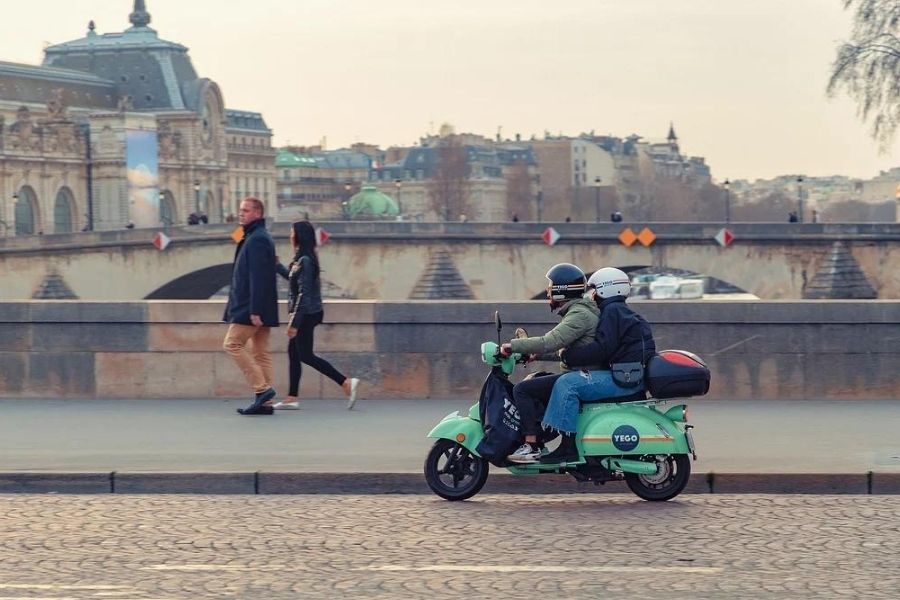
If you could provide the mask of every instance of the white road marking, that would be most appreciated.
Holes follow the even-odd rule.
[[[148,571],[201,572],[230,572],[253,571],[284,570],[282,569],[303,570],[302,566],[294,565],[281,565],[269,564],[261,566],[241,565],[190,564],[185,564],[181,565],[157,565],[146,567],[142,567],[141,570]]]
[[[126,590],[132,591],[135,589],[131,586],[103,585],[76,585],[54,584],[8,584],[0,583],[0,590],[47,590],[51,591],[82,590],[88,591],[92,590],[99,591]]]
[[[79,598],[69,597],[37,597],[33,596],[23,597],[0,596],[0,600],[80,600]]]
[[[351,570],[357,571],[380,572],[464,572],[487,573],[618,573],[687,573],[710,574],[722,573],[723,569],[716,567],[668,566],[655,567],[651,566],[554,566],[550,565],[536,566],[504,565],[438,565],[417,567],[413,566],[385,565],[381,566],[359,567]]]

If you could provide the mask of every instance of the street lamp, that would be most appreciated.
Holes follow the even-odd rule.
[[[726,204],[725,202],[726,214],[726,219],[725,217],[726,224],[730,223],[731,215],[730,192],[730,180],[726,179],[723,184],[725,192]]]
[[[536,214],[538,223],[542,223],[543,211],[543,194],[540,176],[538,173],[535,177],[537,190],[536,195]]]
[[[402,191],[402,180],[398,178],[394,182],[397,197],[398,213],[402,215],[401,193]]]
[[[596,222],[599,223],[600,221],[600,191],[601,177],[597,176],[594,181],[595,185],[595,204]]]
[[[198,180],[194,180],[195,202],[195,212],[199,217],[200,207],[200,196],[201,182]]]
[[[797,177],[798,195],[798,220],[800,223],[804,223],[803,210],[803,193],[802,186],[804,179],[802,175]]]

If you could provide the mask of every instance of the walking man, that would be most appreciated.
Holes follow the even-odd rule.
[[[244,239],[237,245],[228,302],[223,320],[230,325],[222,347],[238,365],[255,394],[254,402],[248,408],[238,409],[238,413],[244,415],[273,415],[272,401],[277,394],[272,386],[272,363],[269,348],[270,328],[279,326],[278,317],[276,282],[276,268],[277,262],[274,243],[265,226],[264,204],[257,198],[249,197],[241,202],[238,219],[244,230]]]

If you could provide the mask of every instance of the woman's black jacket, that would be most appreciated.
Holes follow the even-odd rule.
[[[567,349],[561,357],[571,369],[590,364],[609,364],[635,362],[645,363],[657,351],[649,323],[627,305],[624,297],[614,297],[602,301],[599,305],[601,311],[594,342],[580,347]]]

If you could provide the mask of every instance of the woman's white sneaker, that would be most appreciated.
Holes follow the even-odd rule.
[[[287,402],[281,401],[271,406],[275,410],[299,410],[299,402]]]
[[[350,391],[347,409],[352,410],[356,404],[357,398],[358,388],[360,381],[358,378],[350,378]]]
[[[511,462],[518,463],[537,463],[541,455],[540,449],[526,442],[506,458]]]

